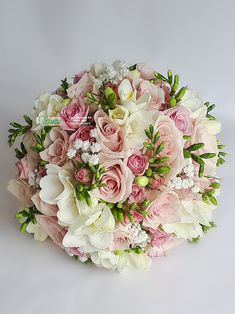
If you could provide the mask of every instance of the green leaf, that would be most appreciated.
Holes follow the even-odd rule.
[[[161,142],[157,148],[155,152],[155,155],[158,155],[161,151],[162,153],[162,149],[163,150],[165,145],[164,142]]]
[[[190,152],[186,149],[183,150],[184,158],[186,159],[191,158],[191,156]]]
[[[144,147],[145,147],[150,150],[154,150],[154,146],[151,144],[147,142],[145,142],[143,143]]]
[[[85,190],[84,194],[87,205],[90,207],[92,206],[92,200],[89,193],[86,191]]]
[[[145,129],[145,133],[148,138],[151,139],[152,139],[152,133],[149,131],[151,130]]]
[[[216,157],[216,153],[203,153],[205,154],[201,154],[200,157],[200,158],[204,159],[208,159]]]
[[[32,126],[32,120],[29,116],[25,115],[23,117],[26,122],[27,124],[28,122],[28,125]]]
[[[196,143],[198,144],[194,144],[188,147],[187,150],[191,152],[191,151],[195,151],[201,149],[203,146],[204,148],[204,143]]]
[[[160,137],[160,132],[157,132],[155,135],[153,140],[153,144],[156,144]]]

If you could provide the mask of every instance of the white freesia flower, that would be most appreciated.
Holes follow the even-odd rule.
[[[51,95],[47,93],[43,93],[35,100],[34,107],[33,116],[35,121],[34,122],[33,129],[39,129],[43,124],[45,120],[45,118],[51,118],[56,117],[59,112],[61,111],[62,107],[64,107],[64,98],[56,94]]]
[[[109,117],[112,122],[117,125],[123,125],[125,124],[127,119],[129,115],[129,113],[128,109],[123,106],[117,105],[115,109],[111,110],[109,110]]]
[[[143,143],[146,139],[145,131],[153,121],[151,113],[144,110],[140,110],[136,112],[131,114],[127,120],[125,125],[124,128],[124,136],[126,149],[135,148],[139,148],[143,147]]]
[[[217,120],[212,120],[206,119],[203,121],[205,125],[208,130],[209,134],[214,135],[216,135],[221,132],[221,122],[220,122]]]
[[[90,215],[79,215],[75,223],[70,227],[63,240],[63,245],[66,247],[79,247],[80,251],[85,253],[89,253],[94,252],[98,250],[103,250],[107,248],[111,245],[113,238],[113,232],[115,225],[115,221],[111,212],[109,208],[106,204],[102,203],[96,206],[96,211]]]
[[[48,236],[46,232],[44,230],[39,223],[33,224],[31,221],[26,228],[26,230],[28,233],[32,233],[34,235],[34,239],[38,241],[42,241],[41,242],[45,240]]]
[[[199,236],[203,236],[203,231],[201,225],[210,226],[210,222],[212,221],[212,216],[215,206],[211,204],[207,204],[202,201],[190,200],[192,201],[182,201],[182,215],[180,223],[172,224],[163,224],[162,226],[164,231],[168,233],[174,233],[177,237],[191,240]]]
[[[41,200],[49,204],[57,204],[59,209],[57,213],[57,218],[58,216],[59,221],[66,225],[72,224],[77,217],[79,213],[78,212],[78,200],[76,199],[75,192],[73,185],[71,184],[72,176],[69,171],[59,167],[55,165],[46,165],[47,175],[40,180],[40,184],[41,190],[39,193]]]
[[[98,267],[103,267],[107,269],[111,269],[113,270],[116,268],[119,261],[119,256],[118,256],[111,252],[107,250],[100,250],[96,252],[92,252],[91,255],[90,253],[92,262]]]
[[[151,98],[151,97],[150,93],[143,93],[137,100],[137,92],[132,86],[129,80],[128,79],[124,79],[120,84],[118,88],[118,92],[120,99],[121,105],[128,109],[129,112],[132,113],[145,108],[148,104]]]
[[[195,119],[196,118],[205,118],[207,110],[206,106],[204,106],[203,102],[198,93],[190,89],[187,89],[179,104],[185,107],[190,110],[191,114],[191,117]]]
[[[117,270],[120,272],[126,272],[126,271],[138,269],[139,270],[145,271],[149,270],[149,269],[151,265],[151,260],[149,256],[143,254],[129,253],[123,253],[125,254],[121,255],[117,266]]]

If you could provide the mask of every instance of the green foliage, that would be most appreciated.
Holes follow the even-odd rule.
[[[179,75],[177,74],[173,76],[172,71],[170,70],[168,70],[167,75],[167,77],[166,77],[159,73],[155,71],[153,72],[154,78],[155,79],[151,79],[151,82],[154,83],[159,80],[165,82],[169,84],[171,89],[169,103],[169,107],[171,108],[175,106],[183,97],[187,89],[188,88],[184,87],[180,88],[178,92],[177,92],[179,85]]]
[[[25,207],[22,211],[18,212],[15,214],[15,218],[21,222],[20,232],[25,232],[26,229],[29,223],[37,224],[35,223],[37,223],[35,215],[37,214],[41,214],[40,213],[34,206],[32,207]]]
[[[206,117],[210,120],[215,120],[215,117],[209,114],[215,107],[215,104],[211,104],[208,102],[204,103],[204,104],[207,108],[207,112]]]
[[[32,120],[26,115],[22,116],[27,124],[26,125],[22,125],[16,122],[9,123],[11,124],[9,125],[13,127],[8,130],[9,134],[8,139],[8,143],[10,147],[13,145],[17,137],[19,137],[26,133],[27,131],[31,129],[32,125]],[[19,154],[18,155],[19,157]]]
[[[41,130],[40,134],[36,132],[33,132],[33,137],[35,141],[36,145],[31,147],[31,150],[38,153],[44,150],[45,149],[44,144],[45,139],[47,135],[50,131],[51,130],[51,126],[46,126]]]

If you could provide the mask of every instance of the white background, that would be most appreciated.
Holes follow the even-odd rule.
[[[141,1],[86,1],[47,0],[15,1],[0,1],[0,91],[1,165],[0,178],[1,182],[0,241],[0,314],[75,313],[134,314],[147,313],[202,314],[219,313],[230,314],[235,313],[234,283],[235,279],[235,242],[234,169],[235,105],[234,101],[235,81],[235,34],[234,1],[200,0],[188,1],[147,0]],[[211,232],[197,245],[183,244],[171,252],[169,256],[154,260],[151,272],[123,275],[101,270],[94,267],[77,263],[49,241],[42,243],[35,242],[29,234],[19,234],[17,224],[13,217],[17,207],[17,202],[6,190],[7,180],[15,175],[14,162],[14,151],[7,148],[7,131],[9,122],[14,120],[19,121],[24,113],[30,113],[35,96],[44,91],[52,91],[65,76],[71,77],[78,71],[88,68],[90,64],[96,61],[111,62],[118,58],[126,60],[128,64],[145,61],[164,73],[169,68],[180,74],[181,82],[200,92],[203,98],[217,104],[215,114],[223,123],[223,132],[219,138],[228,145],[226,149],[229,154],[227,164],[219,170],[219,175],[223,178],[222,193],[219,207],[216,212],[215,222],[219,226]]]

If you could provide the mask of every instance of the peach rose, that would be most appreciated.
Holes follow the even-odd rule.
[[[43,214],[47,216],[56,216],[58,210],[58,206],[56,205],[49,204],[42,201],[39,195],[39,194],[38,190],[31,198],[31,199],[38,211],[39,211]]]
[[[51,164],[59,165],[60,166],[64,164],[66,162],[67,158],[67,152],[69,144],[68,136],[66,132],[59,127],[53,127],[49,133],[46,139],[45,144],[46,148],[44,151],[40,152],[40,156],[43,160],[47,161]]]
[[[94,118],[96,124],[98,136],[97,141],[100,144],[101,148],[101,155],[106,158],[116,159],[117,158],[123,158],[125,155],[123,147],[124,146],[123,141],[123,133],[121,127],[117,125],[112,123],[109,118],[103,110],[98,110],[95,114]]]
[[[66,228],[59,225],[56,217],[49,217],[42,215],[38,215],[37,218],[38,223],[39,223],[42,228],[48,235],[56,245],[61,246],[59,247],[64,248],[62,244],[63,239],[65,234],[66,234],[67,230]]]
[[[149,81],[144,80],[140,79],[134,79],[133,82],[133,86],[136,88],[137,92],[137,96],[140,97],[140,95],[145,94],[143,93],[148,93],[152,96],[151,97],[150,101],[146,109],[148,110],[155,109],[159,110],[163,109],[163,105],[165,102],[165,93],[163,88],[159,84],[157,85],[154,84]]]
[[[106,169],[105,173],[101,175],[99,183],[101,184],[105,184],[105,186],[101,187],[96,190],[97,197],[98,197],[108,202],[114,203],[119,202],[123,202],[127,199],[131,192],[132,188],[132,184],[134,177],[129,168],[120,160],[106,160],[102,165]]]
[[[31,198],[34,191],[34,188],[27,183],[27,181],[23,180],[18,180],[20,179],[14,180],[16,179],[11,179],[8,184],[7,188],[9,192],[10,192],[16,197],[20,200],[22,208],[23,207],[32,206],[32,203]]]
[[[218,154],[218,150],[216,136],[212,135],[208,132],[208,128],[206,126],[203,122],[203,120],[197,121],[199,120],[196,120],[194,129],[190,141],[190,145],[194,144],[195,143],[204,143],[204,147],[199,150],[198,149],[195,153],[201,155],[199,154],[208,153],[214,153]],[[216,167],[217,157],[216,157],[208,159],[204,159],[205,165],[204,175],[209,175],[207,176],[213,175],[216,170]]]
[[[21,179],[28,179],[29,177],[29,173],[33,171],[33,168],[31,168],[31,164],[28,161],[28,156],[26,155],[16,163],[16,167],[18,172],[18,178]]]
[[[160,132],[160,138],[156,145],[163,141],[164,143],[164,149],[160,152],[159,157],[167,156],[169,158],[166,163],[170,168],[170,173],[164,176],[165,179],[170,179],[177,174],[181,172],[185,162],[184,159],[183,153],[184,141],[181,133],[176,127],[173,121],[168,117],[160,113],[157,117],[155,123],[155,132]]]
[[[160,224],[165,224],[165,223],[169,224],[178,222],[180,221],[181,209],[179,198],[177,194],[175,192],[171,191],[164,191],[166,192],[156,193],[156,197],[148,207],[147,210],[148,215],[144,218],[143,222],[143,226],[146,227],[152,228],[152,229],[156,230]]]

